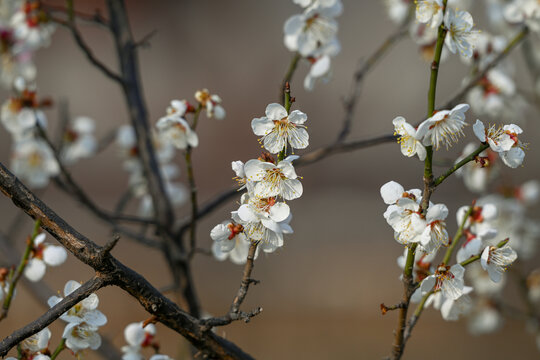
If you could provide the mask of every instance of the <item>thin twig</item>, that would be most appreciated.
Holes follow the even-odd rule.
[[[251,318],[261,313],[263,308],[258,307],[249,312],[244,312],[240,311],[240,307],[246,296],[250,285],[259,283],[259,281],[252,279],[251,275],[254,265],[254,260],[258,244],[258,242],[251,242],[246,263],[244,266],[243,274],[240,286],[227,314],[223,316],[200,320],[201,324],[209,330],[213,327],[227,325],[234,321],[242,319],[246,322],[249,322]]]

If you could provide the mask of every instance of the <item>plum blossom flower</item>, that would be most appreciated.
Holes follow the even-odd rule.
[[[46,236],[45,233],[40,233],[34,240],[34,245],[32,251],[32,257],[27,264],[24,271],[24,275],[31,281],[36,282],[42,279],[45,273],[46,265],[51,266],[58,266],[64,263],[67,258],[67,251],[61,246],[51,245],[44,242]]]
[[[399,24],[403,23],[407,17],[411,3],[407,0],[384,0],[384,4],[386,8],[388,16],[394,23]]]
[[[66,339],[66,346],[75,353],[88,348],[95,350],[101,345],[101,337],[97,332],[99,328],[107,323],[107,317],[97,309],[99,300],[96,294],[92,294],[80,302],[65,313],[59,317],[68,323],[65,328],[62,337]],[[67,296],[82,285],[78,282],[71,280],[66,283],[64,290],[64,295]],[[63,299],[56,296],[51,296],[47,302],[51,308]]]
[[[444,24],[448,31],[445,39],[445,43],[449,50],[453,53],[459,52],[460,55],[466,58],[472,57],[475,44],[478,32],[478,30],[473,30],[474,23],[471,14],[466,11],[455,10],[449,7],[446,11],[444,19]]]
[[[183,117],[185,113],[185,109],[182,102],[173,100],[167,111],[167,115],[159,119],[156,126],[161,136],[178,149],[185,149],[189,146],[194,147],[198,146],[198,135],[192,130],[187,122]]]
[[[416,2],[416,18],[418,22],[426,24],[432,28],[436,28],[440,26],[443,20],[443,0],[421,0]]]
[[[451,110],[444,110],[438,111],[431,117],[422,122],[419,126],[417,132],[423,134],[423,144],[426,146],[434,146],[436,150],[438,150],[442,142],[447,148],[458,141],[459,137],[463,135],[463,127],[467,125],[465,121],[465,112],[469,109],[469,105],[465,104],[459,104]]]
[[[244,169],[248,180],[256,182],[254,189],[254,195],[260,198],[266,198],[280,196],[287,200],[292,200],[298,198],[302,195],[303,188],[293,167],[292,161],[299,157],[291,155],[276,164],[255,159],[250,160],[245,164]]]
[[[97,142],[95,136],[94,137],[95,124],[94,120],[88,117],[80,116],[74,119],[69,125],[64,134],[63,142],[60,156],[63,163],[70,165],[83,158],[88,158],[95,154],[97,147]]]
[[[288,144],[294,149],[303,149],[307,147],[309,143],[309,136],[304,125],[307,119],[307,115],[299,110],[294,110],[289,115],[284,107],[277,103],[273,103],[268,105],[265,112],[266,116],[259,118],[254,118],[251,123],[253,131],[257,136],[262,136],[264,147],[270,152],[274,154],[286,149]]]
[[[431,289],[440,290],[442,294],[445,298],[456,300],[463,295],[464,287],[464,282],[463,278],[465,270],[460,264],[456,264],[451,267],[442,265],[438,267],[434,275],[427,276],[421,284],[420,290],[425,293],[429,292]]]
[[[308,8],[304,13],[293,16],[287,20],[284,26],[284,31],[285,35],[284,42],[286,47],[291,51],[298,51],[302,57],[306,57],[310,56],[320,47],[330,42],[336,36],[338,29],[337,23],[333,18],[341,14],[342,10],[342,6],[341,1],[336,1],[333,6],[327,7],[322,7]]]
[[[505,6],[504,11],[504,17],[508,22],[516,24],[523,23],[532,30],[536,32],[540,31],[540,6],[536,0],[515,0]]]
[[[218,95],[214,94],[210,94],[207,89],[196,91],[195,96],[196,100],[198,101],[203,108],[206,108],[206,113],[208,118],[212,118],[214,117],[219,120],[225,119],[226,114],[225,110],[221,105],[222,100]]]
[[[427,253],[436,252],[441,245],[446,246],[448,245],[449,239],[446,228],[446,224],[444,221],[448,215],[448,208],[443,204],[436,204],[428,208],[425,221],[426,225],[424,230],[421,236],[420,243]]]
[[[502,275],[508,266],[512,264],[517,258],[517,254],[509,245],[505,244],[503,247],[499,248],[492,246],[486,247],[482,253],[481,258],[481,264],[483,268],[487,271],[492,281],[497,282],[501,280]]]
[[[107,320],[106,316],[97,309],[99,302],[98,296],[96,294],[92,294],[60,316],[61,319],[69,323],[87,323],[94,326],[102,326],[106,324]],[[81,286],[81,284],[73,280],[69,280],[65,285],[64,290],[64,295],[66,296],[70,294]],[[55,296],[51,296],[48,301],[49,306],[52,307],[61,301],[62,301],[62,298]]]
[[[401,146],[401,150],[402,154],[408,157],[411,157],[415,155],[418,155],[419,160],[424,161],[426,154],[426,150],[422,143],[422,138],[427,131],[427,127],[422,127],[422,132],[418,131],[403,118],[404,117],[399,116],[394,119],[393,122],[395,129],[394,135],[399,135],[398,142]]]
[[[497,310],[495,305],[489,299],[480,299],[475,305],[469,317],[468,328],[469,332],[474,335],[479,335],[492,333],[499,329],[503,324],[504,320],[499,311]]]
[[[503,126],[502,128],[491,125],[489,129],[486,130],[484,124],[478,119],[473,126],[473,130],[478,139],[484,143],[488,143],[493,151],[498,152],[504,164],[512,168],[516,168],[517,166],[521,165],[525,157],[525,153],[523,149],[527,146],[518,139],[518,135],[522,133],[522,129],[518,126],[513,124]]]
[[[236,218],[237,222],[233,221],[225,221],[215,226],[211,231],[210,235],[214,242],[212,248],[212,250],[214,257],[221,261],[229,257],[234,264],[242,264],[246,262],[250,245],[250,240],[244,235],[244,227],[239,223],[243,221],[239,217],[236,212],[233,212],[233,218]]]
[[[156,334],[156,329],[153,324],[149,324],[144,327],[142,322],[129,323],[124,330],[124,337],[128,345],[124,346],[121,348],[123,355],[121,360],[145,360],[141,353],[142,349],[151,346],[157,349],[157,345],[154,339]]]
[[[17,11],[12,17],[10,23],[11,26],[14,30],[14,34],[16,38],[24,42],[26,46],[28,46],[33,49],[50,45],[50,39],[55,30],[55,24],[51,21],[46,13],[41,7],[40,2],[29,1],[25,1],[21,10]]]
[[[463,295],[456,299],[449,298],[444,300],[440,308],[443,319],[447,321],[457,321],[461,315],[467,315],[471,310],[473,305],[470,297],[468,294],[472,292],[474,288],[467,286],[463,286]]]
[[[237,212],[233,212],[233,220],[243,226],[243,232],[249,241],[255,241],[260,243],[259,248],[266,252],[272,252],[279,247],[283,246],[283,234],[291,234],[293,231],[289,224],[291,217],[289,206],[282,202],[277,202],[274,197],[266,198],[251,197],[247,194],[242,195],[242,204]]]
[[[60,171],[59,166],[50,147],[42,140],[27,139],[15,143],[15,147],[11,162],[11,168],[15,175],[24,181],[29,187],[38,188],[43,188],[48,184],[49,178],[57,175]]]
[[[38,102],[36,95],[36,90],[28,88],[22,79],[18,79],[22,81],[15,82],[17,83],[18,96],[13,97],[4,102],[1,109],[0,118],[5,128],[9,131],[16,141],[30,138],[37,123],[44,128],[47,122],[45,115],[39,108],[47,104],[47,101]]]
[[[33,354],[46,350],[48,347],[49,341],[51,337],[51,332],[47,327],[37,333],[27,338],[21,342],[21,348],[26,352]]]

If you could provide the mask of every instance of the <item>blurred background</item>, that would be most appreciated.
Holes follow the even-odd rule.
[[[379,186],[393,179],[407,188],[422,187],[422,162],[401,156],[398,144],[390,143],[358,151],[337,155],[298,170],[303,179],[304,196],[290,203],[295,233],[285,239],[285,246],[273,254],[259,256],[252,276],[262,282],[250,289],[244,309],[260,306],[265,310],[248,324],[240,322],[216,330],[258,359],[379,359],[390,353],[398,313],[380,314],[379,303],[396,304],[403,294],[396,259],[403,251],[382,216],[386,208],[379,194]],[[140,50],[141,75],[152,124],[160,118],[172,99],[193,100],[195,91],[204,87],[221,96],[228,116],[222,122],[202,116],[197,132],[201,143],[194,153],[194,169],[201,203],[233,185],[230,161],[257,158],[261,149],[250,127],[251,118],[263,116],[266,105],[278,101],[279,85],[293,56],[283,45],[283,23],[292,15],[302,11],[289,0],[255,1],[126,1],[136,40],[156,30],[149,46]],[[314,92],[305,92],[302,83],[309,66],[302,61],[290,85],[297,102],[292,107],[307,113],[311,151],[335,141],[345,113],[341,101],[348,92],[358,62],[368,56],[397,28],[388,18],[382,1],[343,0],[345,12],[338,19],[342,51],[333,61],[333,76],[329,84],[317,84]],[[365,79],[349,140],[364,139],[393,132],[392,119],[400,114],[414,124],[425,116],[430,65],[422,60],[414,43],[407,37],[379,62]],[[98,139],[129,120],[120,88],[89,64],[66,30],[58,27],[50,47],[37,52],[39,95],[68,100],[71,114],[93,117],[98,125]],[[524,321],[507,320],[501,332],[476,338],[468,334],[465,321],[445,322],[438,311],[426,310],[406,348],[404,359],[478,359],[539,358],[533,335],[527,333]],[[101,207],[111,209],[126,188],[128,178],[113,144],[93,159],[80,162],[71,169],[75,178]],[[195,283],[203,308],[214,316],[226,313],[240,283],[242,267],[199,254],[194,263]],[[125,344],[122,331],[128,323],[149,318],[138,303],[118,288],[105,288],[99,292],[100,309],[110,320],[99,332],[119,347]],[[100,245],[111,239],[110,229],[72,199],[51,185],[42,194],[43,200],[74,227]],[[112,253],[159,288],[170,286],[171,278],[161,254],[123,237]],[[531,143],[523,166],[513,171],[504,168],[501,177],[507,183],[519,184],[540,174],[536,136],[540,133],[537,110],[530,106],[522,140]],[[5,336],[45,312],[47,305],[30,299],[24,286],[20,286],[8,318],[0,323],[0,336]],[[450,234],[456,230],[455,211],[475,198],[454,175],[432,198],[434,202],[447,204],[451,214],[447,221]],[[441,66],[436,104],[443,104],[457,91],[468,69],[457,57],[451,57]],[[63,267],[48,269],[44,280],[53,291],[61,291],[67,280],[86,281],[93,273],[71,256]],[[117,66],[112,38],[105,30],[82,24],[79,28],[97,56],[115,70]],[[210,229],[236,209],[239,197],[223,205],[199,224],[199,247],[211,248]],[[178,360],[186,357],[186,343],[176,334],[158,323],[156,331],[164,353]],[[1,226],[5,230],[19,211],[3,196],[0,200]],[[4,129],[0,130],[0,162],[9,164],[11,139]],[[454,159],[467,142],[463,141],[449,150],[436,152],[436,160]],[[15,240],[21,250],[33,224],[25,218]],[[96,8],[106,9],[101,1],[74,2],[78,10],[91,13]],[[518,87],[532,91],[532,83],[525,71],[518,73]],[[62,333],[64,324],[59,320],[51,326],[54,347]],[[483,8],[476,3],[471,12],[482,29]],[[47,113],[52,132],[58,115],[55,107]],[[506,291],[518,307],[523,307],[512,286]],[[525,67],[519,51],[513,57],[518,69]],[[182,207],[179,216],[189,215],[189,206]],[[177,162],[184,170],[183,157],[178,153]],[[470,125],[465,131],[469,140],[473,137]],[[468,112],[468,123],[474,123],[474,115]],[[10,95],[5,91],[0,93],[2,101]],[[99,358],[90,351],[84,358]],[[59,358],[72,358],[66,351]]]

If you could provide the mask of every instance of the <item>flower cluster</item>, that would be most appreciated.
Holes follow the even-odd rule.
[[[101,344],[101,338],[98,332],[99,328],[107,323],[107,317],[97,309],[99,300],[96,294],[92,294],[86,298],[65,313],[59,317],[68,323],[65,328],[62,336],[65,340],[65,346],[75,353],[88,348],[95,350],[99,348]],[[64,290],[64,296],[67,296],[80,287],[81,283],[71,280],[66,283]],[[53,295],[48,301],[49,306],[52,307],[64,299]]]
[[[48,46],[55,27],[45,11],[42,8],[41,1],[29,0],[16,0],[3,3],[0,15],[0,42],[1,40],[0,53],[2,66],[0,66],[0,82],[4,86],[8,88],[12,86],[15,79],[21,77],[27,81],[31,81],[35,80],[36,74],[36,69],[33,63],[33,59],[35,51],[42,47]]]
[[[46,235],[43,233],[37,235],[33,241],[31,256],[24,270],[24,275],[31,281],[36,282],[42,279],[45,274],[46,266],[58,266],[64,263],[67,258],[67,251],[61,246],[48,244],[44,242]]]
[[[281,105],[274,103],[267,106],[264,117],[253,119],[251,125],[255,135],[261,136],[260,141],[268,152],[263,154],[257,159],[248,160],[245,164],[240,161],[232,161],[232,167],[241,188],[248,191],[241,196],[241,204],[238,210],[232,212],[231,220],[224,221],[213,228],[210,235],[214,242],[212,249],[215,257],[221,261],[228,257],[236,264],[246,263],[249,248],[251,243],[258,243],[257,251],[261,249],[266,252],[273,252],[284,244],[282,235],[292,233],[292,229],[289,224],[291,217],[290,208],[285,201],[299,198],[303,192],[303,188],[292,162],[299,157],[295,155],[286,156],[289,151],[307,148],[309,141],[309,137],[304,125],[307,119],[307,115],[297,109],[290,113]],[[272,155],[277,155],[277,159]]]
[[[143,322],[136,322],[128,325],[124,330],[124,337],[128,345],[122,347],[122,354],[123,352],[122,360],[143,360],[145,359],[142,353],[142,349],[147,348],[153,348],[156,353],[149,358],[149,360],[173,360],[168,355],[158,354],[159,348],[159,343],[155,340],[156,330],[154,324],[148,324],[143,327]]]
[[[331,73],[331,58],[337,55],[341,49],[339,41],[337,38],[338,25],[335,18],[341,14],[343,6],[340,0],[292,0],[297,4],[304,8],[304,12],[293,16],[287,20],[284,26],[284,31],[285,35],[284,40],[285,46],[291,51],[295,52],[300,56],[308,60],[311,65],[310,70],[304,81],[304,86],[306,90],[312,90],[317,80],[328,81]]]

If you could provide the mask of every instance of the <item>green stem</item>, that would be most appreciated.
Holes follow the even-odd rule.
[[[55,360],[58,355],[67,347],[65,345],[66,339],[64,338],[63,337],[60,343],[54,351],[50,358],[51,360]]]
[[[475,159],[475,157],[488,148],[489,148],[489,144],[486,143],[481,145],[473,152],[449,169],[443,174],[436,179],[433,183],[434,188],[435,187],[439,185],[447,178],[456,171],[465,165],[469,162]]]
[[[471,214],[473,210],[473,206],[471,206],[466,213],[463,218],[461,223],[454,236],[451,244],[448,248],[442,261],[443,264],[448,264],[454,250],[463,234],[464,227],[466,223],[467,220]]]
[[[192,128],[192,130],[195,130],[197,126],[199,117],[202,110],[202,106],[203,105],[199,104],[195,111],[193,119]]]
[[[291,81],[298,64],[299,60],[301,59],[301,55],[299,53],[295,53],[294,57],[292,58],[287,72],[283,80],[281,85],[279,97],[282,104],[285,104],[285,96],[284,92],[286,87],[286,84],[290,82]]]
[[[481,254],[474,256],[460,263],[460,265],[465,267],[466,266],[480,259],[481,258]],[[504,240],[503,240],[496,245],[495,247],[500,248],[507,244],[509,240],[508,238]]]
[[[34,246],[34,241],[39,232],[41,221],[38,219],[35,223],[32,235],[29,240],[22,258],[15,272],[10,278],[9,289],[3,303],[2,309],[2,313],[0,315],[0,321],[6,317],[11,304],[16,286],[27,264]]]

